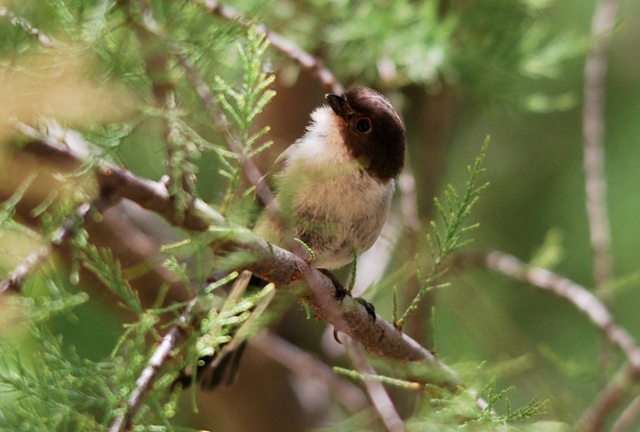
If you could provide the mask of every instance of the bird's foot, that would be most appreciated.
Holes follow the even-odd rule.
[[[366,310],[368,314],[372,319],[373,322],[376,322],[376,315],[375,308],[373,304],[360,297],[355,297],[354,300],[361,304]]]

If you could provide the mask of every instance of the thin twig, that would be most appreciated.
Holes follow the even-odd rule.
[[[156,19],[149,3],[144,0],[139,0],[142,9],[141,18],[141,25],[145,30],[159,38],[171,51],[178,63],[184,70],[205,109],[209,112],[214,123],[221,132],[229,149],[239,157],[242,165],[242,170],[250,184],[255,187],[257,197],[273,218],[279,221],[279,209],[272,192],[264,180],[264,177],[252,159],[245,157],[242,150],[238,145],[235,138],[231,132],[219,106],[215,99],[212,91],[198,70],[194,67],[175,41],[168,36]]]
[[[583,142],[586,200],[586,206],[593,257],[593,270],[596,295],[606,304],[610,303],[609,283],[612,277],[613,259],[611,251],[611,235],[608,215],[606,191],[604,138],[605,125],[604,120],[606,79],[608,65],[608,57],[612,34],[618,10],[618,0],[601,0],[596,3],[596,8],[592,19],[591,32],[593,46],[585,64],[585,78],[583,120]],[[599,340],[599,360],[600,370],[604,372],[609,369],[612,362],[610,348],[601,336]]]
[[[282,53],[289,58],[295,61],[315,76],[321,83],[324,87],[326,91],[338,94],[344,94],[344,88],[329,69],[325,67],[321,61],[303,50],[293,42],[268,29],[261,24],[256,26],[256,32],[259,34],[264,34],[274,48],[278,49]],[[253,25],[241,13],[232,8],[214,0],[193,0],[193,2],[204,6],[207,11],[226,20],[233,21],[245,26]]]
[[[136,386],[132,391],[126,405],[116,417],[108,431],[111,432],[118,432],[129,429],[132,421],[135,415],[138,411],[146,393],[150,388],[158,372],[167,360],[180,339],[183,328],[187,326],[190,321],[191,316],[191,312],[198,300],[198,296],[194,296],[183,311],[178,321],[163,337],[160,343],[149,360],[148,364],[142,372],[136,382]]]
[[[74,215],[70,216],[61,227],[56,230],[51,237],[48,244],[29,254],[21,263],[17,265],[5,279],[0,282],[0,294],[7,292],[18,292],[28,276],[34,273],[37,268],[48,260],[52,252],[54,251],[71,238],[78,223],[78,219],[82,219],[85,224],[94,212],[91,210],[103,211],[113,204],[110,200],[105,200],[100,198],[92,204],[86,203],[81,204],[77,209]]]
[[[513,256],[500,252],[495,251],[481,257],[479,261],[485,267],[549,292],[568,300],[587,316],[610,342],[618,346],[626,357],[627,361],[599,394],[591,405],[581,416],[576,430],[583,432],[595,432],[601,430],[605,417],[619,404],[633,382],[637,381],[640,376],[640,349],[632,336],[621,326],[614,321],[612,316],[604,304],[586,288],[570,280],[545,269],[528,266]]]
[[[276,207],[277,203],[274,199],[274,195],[264,180],[264,177],[255,163],[250,158],[242,157],[242,152],[229,130],[225,121],[217,105],[214,101],[213,95],[209,87],[195,67],[191,65],[186,57],[176,49],[174,53],[181,67],[186,71],[187,75],[203,104],[203,105],[211,115],[216,125],[223,133],[228,148],[234,153],[241,156],[242,169],[249,183],[255,187],[256,194],[264,207],[275,214],[280,212]]]
[[[335,374],[330,367],[305,351],[290,343],[268,330],[265,330],[251,340],[251,344],[259,349],[270,358],[285,366],[294,373],[304,379],[313,379],[326,385],[329,393],[352,412],[358,412],[366,408],[368,403],[362,391],[356,386]]]
[[[416,192],[416,185],[415,178],[409,167],[407,166],[398,181],[398,188],[401,193],[401,203],[402,213],[406,227],[408,228],[413,236],[419,235],[420,229],[420,220],[418,210]]]
[[[592,21],[591,33],[593,41],[593,47],[586,61],[583,120],[584,150],[584,161],[587,213],[589,222],[591,242],[593,253],[594,281],[598,297],[607,303],[609,295],[606,290],[612,274],[612,263],[610,229],[607,211],[606,198],[604,135],[604,110],[606,79],[608,64],[608,56],[613,28],[616,21],[618,6],[618,0],[601,0],[597,2]]]
[[[30,22],[23,18],[16,16],[14,12],[9,10],[5,7],[0,7],[0,17],[5,17],[9,18],[10,22],[15,25],[18,25],[24,29],[28,33],[36,37],[36,38],[44,47],[50,48],[53,44],[51,39],[43,33],[37,28],[33,26]]]
[[[365,377],[376,375],[375,371],[368,361],[360,345],[350,340],[346,342],[348,347],[347,352],[354,367],[363,378],[364,386],[375,409],[388,432],[401,432],[405,431],[404,424],[382,383],[378,380],[368,379]]]
[[[608,414],[615,410],[622,400],[627,394],[632,384],[638,380],[639,374],[637,370],[632,367],[630,363],[625,363],[614,376],[600,392],[590,406],[585,410],[576,424],[575,430],[582,432],[600,432],[603,428],[605,419]]]

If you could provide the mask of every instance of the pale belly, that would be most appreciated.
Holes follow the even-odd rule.
[[[369,249],[377,239],[386,219],[394,186],[393,181],[385,185],[367,176],[359,175],[352,175],[326,181],[308,181],[302,184],[286,187],[277,195],[283,214],[290,216],[284,218],[290,225],[294,235],[312,249],[315,254],[314,265],[319,268],[333,269],[344,266],[353,260],[354,252],[359,255]],[[281,242],[284,237],[281,229],[275,229],[274,224],[265,216],[257,223],[256,232],[272,242],[285,247]]]

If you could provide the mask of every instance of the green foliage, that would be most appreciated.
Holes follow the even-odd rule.
[[[230,180],[220,211],[223,215],[228,211],[238,186],[243,161],[248,158],[252,158],[273,144],[271,140],[255,147],[256,142],[269,131],[269,127],[265,126],[256,132],[251,132],[250,128],[257,116],[275,95],[275,91],[267,89],[274,81],[274,76],[265,71],[262,62],[262,58],[269,44],[264,35],[258,35],[252,27],[248,34],[246,46],[238,45],[238,54],[241,60],[243,71],[242,85],[236,90],[219,76],[216,77],[216,82],[220,88],[221,92],[218,99],[228,119],[230,119],[237,129],[237,134],[230,133],[236,149],[233,155],[236,160],[235,163],[227,163],[227,169],[219,172]]]
[[[559,229],[552,229],[547,234],[541,247],[536,252],[528,264],[534,267],[539,267],[551,270],[555,268],[563,259],[565,254],[562,244],[563,234]]]
[[[414,1],[406,0],[365,2],[353,0],[313,0],[294,4],[266,16],[266,24],[273,28],[282,28],[284,33],[312,52],[319,50],[325,51],[328,67],[340,71],[342,79],[350,84],[392,88],[414,85],[437,86],[443,81],[449,85],[462,88],[484,101],[508,102],[535,111],[565,110],[575,106],[577,96],[567,91],[555,96],[544,92],[529,93],[524,83],[558,77],[567,61],[585,53],[588,45],[586,39],[573,36],[569,29],[562,35],[552,35],[543,13],[555,2],[511,1],[495,0],[479,2],[451,2],[440,0]]]
[[[478,421],[490,421],[497,424],[515,422],[542,415],[546,412],[544,408],[546,402],[539,402],[535,399],[528,404],[511,412],[510,400],[505,396],[514,388],[508,388],[497,392],[495,381],[492,381],[482,390],[481,395],[486,395],[487,406],[482,411]],[[506,413],[500,416],[496,416],[494,412],[496,405],[499,401],[504,401]]]
[[[436,197],[435,204],[442,222],[444,232],[440,233],[439,228],[433,220],[431,224],[436,242],[435,246],[429,234],[427,237],[433,262],[430,272],[426,276],[418,264],[417,270],[420,288],[418,293],[400,319],[394,323],[398,328],[402,328],[407,319],[417,308],[419,303],[428,292],[434,289],[445,287],[449,284],[436,284],[446,271],[441,268],[445,258],[455,251],[468,244],[473,240],[463,238],[472,230],[478,227],[478,224],[463,226],[471,211],[478,201],[480,192],[488,186],[488,182],[478,187],[476,183],[478,178],[485,170],[482,166],[490,138],[487,137],[479,155],[476,159],[473,167],[468,166],[468,176],[464,194],[461,198],[451,184],[445,192],[446,209]]]
[[[53,317],[69,315],[75,307],[88,301],[86,293],[70,294],[61,286],[50,285],[49,295],[30,298],[13,299],[8,306],[3,306],[3,313],[11,313],[11,309],[19,310],[31,338],[28,344],[17,345],[11,336],[0,336],[0,349],[3,354],[0,358],[0,429],[9,430],[106,430],[100,423],[100,419],[110,415],[110,409],[116,406],[117,398],[113,391],[113,374],[117,366],[110,361],[93,362],[80,358],[73,349],[63,350],[62,339],[49,332],[48,323]],[[25,349],[29,344],[33,347],[29,352]]]
[[[548,429],[549,423],[539,418],[545,414],[545,402],[532,401],[526,405],[512,411],[510,401],[506,396],[511,389],[497,391],[495,381],[491,381],[478,396],[472,391],[466,390],[456,394],[437,392],[442,395],[433,399],[424,398],[418,408],[418,412],[408,424],[408,430],[422,431],[426,430],[451,431],[457,430],[480,431],[523,431],[534,430],[567,431],[566,426],[558,423]],[[483,397],[487,405],[481,410],[476,409],[479,397]],[[502,402],[504,405],[505,414],[500,414]],[[454,426],[454,417],[459,424]],[[424,391],[430,391],[427,386]],[[435,392],[439,389],[431,389]]]
[[[0,205],[0,227],[4,230],[16,231],[34,238],[39,239],[39,235],[22,224],[16,222],[13,218],[16,211],[16,207],[35,178],[35,174],[31,174],[14,192],[11,197]]]
[[[133,312],[137,314],[142,314],[142,306],[137,292],[133,290],[127,280],[123,277],[120,263],[114,259],[113,255],[110,249],[99,249],[93,245],[88,244],[82,252],[82,264],[90,271],[108,288],[115,294],[125,301],[125,306]]]
[[[521,430],[524,422],[544,415],[546,402],[539,402],[535,399],[526,405],[513,411],[507,395],[513,388],[497,391],[495,381],[490,381],[477,397],[472,391],[462,391],[457,394],[448,393],[437,387],[381,375],[361,374],[355,371],[337,367],[333,367],[335,372],[359,381],[370,380],[375,380],[387,385],[396,387],[409,391],[419,391],[422,395],[417,412],[408,424],[408,430],[475,430],[489,431],[494,430]],[[480,410],[475,409],[478,398],[483,397],[486,401],[486,406]],[[525,431],[530,427],[535,429],[536,424],[542,426],[547,422],[529,422],[525,427]],[[498,414],[500,403],[504,404],[504,414]],[[560,428],[559,423],[556,430],[565,430]],[[466,420],[460,420],[468,415]]]

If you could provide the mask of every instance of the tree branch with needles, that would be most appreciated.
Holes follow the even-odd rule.
[[[442,371],[443,385],[450,390],[456,390],[462,384],[451,370],[437,361],[433,355],[378,315],[374,322],[361,304],[347,296],[341,303],[333,297],[333,282],[302,259],[283,249],[268,243],[241,227],[233,227],[220,231],[225,247],[235,246],[251,253],[255,260],[246,264],[244,268],[275,284],[281,289],[285,289],[302,278],[313,290],[302,294],[316,317],[327,321],[362,344],[369,353],[405,361],[423,361]],[[194,199],[186,208],[182,219],[178,219],[165,185],[138,177],[126,170],[104,161],[99,160],[94,171],[103,194],[125,198],[134,201],[142,207],[158,213],[174,225],[191,230],[216,232],[216,227],[223,227],[227,224],[222,216],[198,199]],[[33,140],[26,145],[25,150],[34,154],[54,154],[59,158],[66,158],[68,162],[81,163],[82,159],[71,150],[74,146],[60,141],[48,139],[35,129],[23,125],[22,131],[28,133]]]

